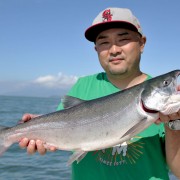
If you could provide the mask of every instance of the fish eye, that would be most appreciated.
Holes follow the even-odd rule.
[[[163,85],[166,86],[168,86],[169,85],[171,81],[168,79],[167,79],[163,81]]]

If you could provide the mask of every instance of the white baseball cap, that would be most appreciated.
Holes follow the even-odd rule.
[[[97,35],[101,32],[108,29],[113,28],[126,28],[137,32],[142,35],[143,35],[141,27],[139,21],[132,13],[129,9],[123,8],[107,8],[98,14],[98,15],[94,20],[92,24],[85,32],[85,37],[90,41],[95,42]]]

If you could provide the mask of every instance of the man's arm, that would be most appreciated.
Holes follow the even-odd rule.
[[[166,126],[165,129],[166,135],[165,139],[166,149],[166,159],[169,166],[172,172],[179,178],[180,178],[180,168],[179,170],[180,164],[180,130],[175,131],[170,129]],[[180,115],[179,118],[180,120]],[[179,112],[180,114],[180,111]]]
[[[172,130],[167,126],[165,124],[165,141],[166,159],[168,164],[172,172],[179,178],[180,178],[180,171],[179,166],[180,168],[180,130]],[[159,119],[157,122],[169,122],[169,120],[175,120],[180,119],[180,109],[177,113],[173,113],[173,114],[167,116],[167,115],[160,114],[160,118]],[[180,86],[178,86],[178,91],[180,91]]]

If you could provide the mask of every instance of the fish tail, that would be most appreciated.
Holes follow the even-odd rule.
[[[8,127],[0,126],[0,157],[12,144],[12,142],[9,142],[6,137],[5,134],[5,130],[10,129]]]

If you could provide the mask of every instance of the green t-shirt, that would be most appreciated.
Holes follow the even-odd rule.
[[[142,180],[146,180],[161,179],[165,180],[169,179],[165,156],[164,133],[164,125],[157,125],[153,124],[130,140],[125,142],[120,145],[107,149],[90,152],[77,164],[75,161],[72,166],[72,179],[75,180],[136,180],[134,179]],[[68,95],[79,98],[85,100],[89,100],[97,98],[111,94],[119,91],[119,89],[109,82],[107,78],[106,73],[97,74],[80,78],[70,91]],[[57,109],[63,109],[62,104],[61,103]],[[147,78],[148,79],[152,78],[149,75]]]

